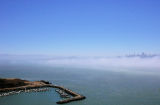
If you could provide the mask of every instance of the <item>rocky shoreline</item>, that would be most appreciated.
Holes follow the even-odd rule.
[[[68,103],[73,101],[82,100],[86,98],[85,96],[79,94],[74,92],[71,90],[65,88],[61,86],[54,85],[48,82],[49,81],[43,81],[45,80],[31,82],[29,81],[18,79],[18,81],[22,84],[21,82],[23,81],[25,85],[23,86],[17,86],[17,83],[16,86],[18,87],[11,87],[10,84],[11,86],[11,82],[10,83],[9,87],[5,86],[2,86],[6,88],[0,88],[0,92],[2,93],[7,92],[19,91],[23,91],[27,89],[27,90],[31,89],[44,88],[50,87],[51,88],[56,88],[63,91],[67,94],[71,95],[71,97],[61,100],[55,103],[59,104],[63,104]],[[17,82],[17,79],[11,79],[13,80],[9,79],[4,80],[7,82],[9,81],[12,81],[16,80]]]

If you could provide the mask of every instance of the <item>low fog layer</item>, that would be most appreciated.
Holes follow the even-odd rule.
[[[108,57],[84,57],[70,56],[66,57],[58,56],[53,56],[35,55],[7,55],[1,54],[0,57],[0,63],[1,65],[5,64],[37,64],[53,66],[66,66],[73,67],[90,68],[100,69],[113,68],[153,68],[160,69],[160,56],[158,55],[152,55],[148,56],[143,54],[144,55],[132,55],[126,56]]]

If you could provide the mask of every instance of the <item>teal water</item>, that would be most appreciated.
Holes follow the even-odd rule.
[[[30,80],[32,81],[37,80],[48,80],[54,84],[61,85],[81,94],[86,95],[87,99],[80,101],[72,102],[65,105],[160,105],[160,76],[152,74],[153,75],[140,73],[141,74],[135,73],[119,72],[115,72],[108,70],[103,70],[81,69],[76,68],[56,67],[38,66],[28,65],[0,65],[0,77],[20,78]],[[53,88],[52,91],[39,93],[22,93],[22,94],[5,97],[0,97],[0,105],[57,105],[56,102],[57,101],[61,99],[57,93],[56,93]]]

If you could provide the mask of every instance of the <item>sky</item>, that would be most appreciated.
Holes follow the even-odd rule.
[[[96,56],[121,55],[139,53],[144,52],[150,54],[160,54],[160,12],[160,0],[0,0],[0,54],[21,54],[19,55],[28,54],[39,55],[43,54],[47,55],[66,56]]]

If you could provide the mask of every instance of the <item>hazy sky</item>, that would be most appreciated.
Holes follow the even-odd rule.
[[[41,54],[64,55],[115,55],[133,53],[139,53],[143,52],[150,53],[160,53],[160,0],[0,0],[0,53],[17,54]]]

